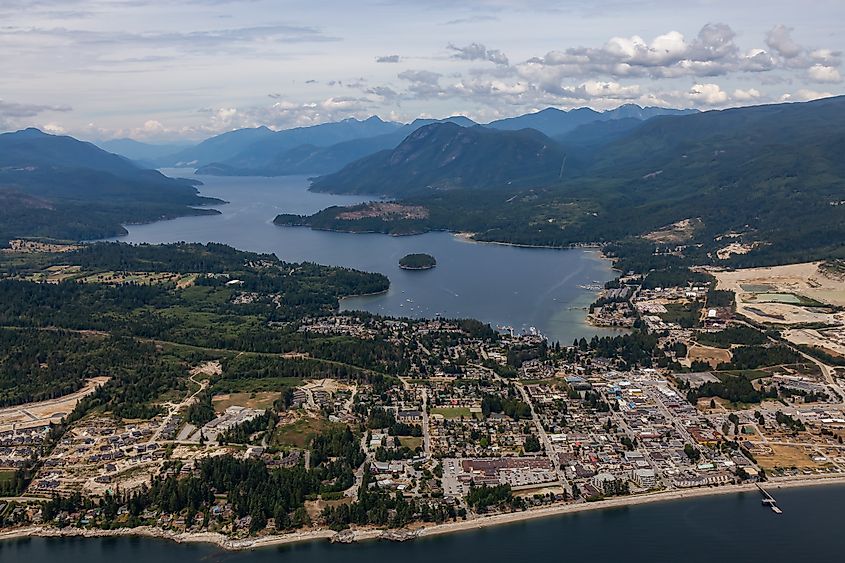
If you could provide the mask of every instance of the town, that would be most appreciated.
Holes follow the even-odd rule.
[[[0,512],[5,526],[58,526],[81,529],[148,526],[170,533],[217,533],[243,541],[276,534],[313,533],[348,542],[366,533],[405,540],[438,523],[479,520],[493,515],[529,513],[536,508],[578,506],[618,497],[637,498],[700,489],[845,475],[845,401],[835,348],[822,355],[789,339],[790,327],[763,326],[740,312],[749,295],[722,289],[722,274],[690,271],[671,279],[629,275],[609,284],[592,308],[593,321],[627,329],[616,335],[564,344],[548,343],[542,336],[499,333],[476,321],[390,319],[350,313],[302,318],[297,332],[384,341],[403,351],[404,370],[397,376],[375,374],[352,378],[240,378],[237,360],[209,360],[191,369],[184,396],[170,396],[158,414],[147,420],[130,420],[94,410],[57,434],[58,422],[108,379],[94,379],[72,397],[0,409],[0,467],[11,483],[26,466],[38,468],[25,488],[3,502]],[[190,506],[146,498],[181,483],[213,482],[214,460],[261,465],[265,471],[306,471],[320,480],[296,502],[268,517],[261,508],[244,507],[235,492],[213,486],[211,498]],[[838,318],[841,304],[798,301],[789,305]],[[379,506],[385,516],[356,516],[356,506]],[[294,362],[308,355],[289,354],[263,363]],[[766,314],[758,294],[757,316]],[[837,333],[834,327],[813,334]]]

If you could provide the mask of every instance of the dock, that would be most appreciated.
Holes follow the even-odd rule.
[[[757,482],[757,487],[760,491],[763,496],[762,504],[771,508],[772,512],[776,514],[783,514],[783,511],[777,505],[775,498],[769,493]]]

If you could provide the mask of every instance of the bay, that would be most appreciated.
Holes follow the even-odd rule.
[[[219,242],[244,250],[275,253],[281,260],[308,261],[383,273],[391,280],[390,290],[385,294],[350,298],[343,301],[343,310],[362,310],[383,315],[428,318],[436,316],[474,318],[499,326],[509,326],[520,332],[535,330],[566,345],[576,338],[615,333],[611,330],[594,328],[585,323],[586,307],[594,300],[595,292],[580,287],[601,284],[614,277],[610,264],[592,249],[543,249],[471,242],[446,232],[435,232],[412,236],[395,237],[378,234],[348,234],[276,226],[271,222],[278,213],[310,214],[333,205],[347,205],[367,201],[373,198],[312,193],[307,190],[308,179],[301,176],[275,178],[202,176],[201,194],[224,199],[230,203],[217,207],[222,215],[181,218],[149,224],[127,226],[129,234],[116,240],[135,243],[200,242]],[[436,257],[438,267],[425,271],[409,271],[398,268],[398,261],[408,253],[428,253]],[[175,176],[190,174],[190,170],[169,169],[163,172]]]

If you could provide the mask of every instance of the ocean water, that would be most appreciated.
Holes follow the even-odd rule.
[[[836,563],[845,560],[845,540],[842,535],[841,507],[845,504],[845,486],[830,485],[773,492],[785,514],[777,515],[761,506],[759,493],[750,492],[584,512],[399,543],[375,541],[346,545],[317,542],[230,553],[208,544],[178,544],[162,540],[138,538],[34,538],[0,542],[0,561],[34,563],[194,563],[267,563],[271,562],[312,563],[432,563],[519,562],[542,563],[580,562],[671,563]]]

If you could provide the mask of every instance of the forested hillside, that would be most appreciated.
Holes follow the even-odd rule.
[[[158,410],[149,404],[163,392],[183,384],[189,360],[248,353],[275,360],[275,376],[296,377],[317,373],[341,377],[356,377],[371,373],[399,373],[404,366],[401,351],[383,340],[307,334],[298,330],[300,320],[336,312],[340,297],[386,290],[389,282],[386,277],[342,268],[281,262],[274,256],[242,252],[220,244],[131,245],[105,242],[62,254],[29,253],[0,255],[0,353],[0,406],[53,398],[80,389],[86,380],[101,375],[112,379],[93,399],[126,417],[152,416]]]
[[[118,235],[125,233],[122,223],[143,222],[179,216],[218,213],[214,210],[195,207],[220,201],[198,196],[197,181],[168,178],[157,171],[142,169],[126,159],[70,137],[48,135],[34,129],[0,135],[0,217],[0,244],[17,237],[44,237],[62,239],[84,239]]]
[[[339,193],[370,193],[397,196],[467,188],[494,188],[506,186],[519,186],[544,185],[558,181],[564,161],[564,154],[561,148],[549,138],[534,130],[497,131],[481,127],[466,128],[450,123],[438,123],[423,127],[412,133],[394,150],[381,152],[353,163],[337,173],[319,178],[312,185],[312,190]]]
[[[388,193],[402,198],[402,203],[424,210],[411,218],[370,218],[360,222],[340,219],[344,209],[334,208],[306,218],[288,218],[279,223],[312,225],[321,228],[401,233],[440,229],[475,232],[477,239],[527,244],[560,245],[613,242],[615,253],[638,256],[641,265],[654,261],[655,249],[661,245],[641,237],[686,221],[695,228],[665,240],[663,247],[684,247],[659,262],[719,262],[736,265],[758,265],[845,255],[845,130],[845,96],[811,102],[741,108],[676,116],[659,116],[639,124],[625,120],[585,125],[538,152],[528,132],[515,149],[493,134],[485,138],[488,143],[475,153],[464,147],[457,158],[449,159],[455,136],[430,135],[428,143],[407,141],[400,149],[358,161],[339,173],[316,180],[315,190]],[[717,258],[717,251],[733,242],[743,252]],[[558,158],[566,164],[555,173],[552,161]],[[534,158],[519,159],[518,154],[531,154]]]

